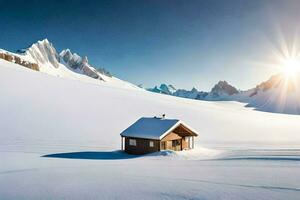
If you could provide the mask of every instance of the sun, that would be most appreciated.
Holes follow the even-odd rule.
[[[289,58],[284,60],[281,67],[281,71],[285,74],[286,77],[291,77],[297,75],[300,71],[300,59],[294,58]]]

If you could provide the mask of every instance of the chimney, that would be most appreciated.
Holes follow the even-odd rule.
[[[162,119],[165,119],[165,116],[167,115],[163,114],[162,115]]]

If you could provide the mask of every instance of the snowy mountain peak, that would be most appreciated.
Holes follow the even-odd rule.
[[[71,57],[72,55],[71,50],[69,49],[64,49],[64,51],[63,49],[59,55],[62,57],[64,56]]]
[[[84,74],[93,78],[97,79],[104,80],[101,76],[100,73],[102,73],[96,70],[96,69],[89,65],[87,56],[82,57],[75,53],[71,54],[73,53],[68,49],[64,50],[59,54],[59,55],[62,61],[67,66],[73,69],[74,70],[80,71]]]
[[[24,54],[31,58],[31,60],[36,61],[39,66],[41,66],[41,71],[48,72],[52,68],[57,68],[61,65],[64,65],[75,71],[76,73],[80,73],[88,76],[92,78],[104,81],[106,80],[102,75],[106,76],[111,77],[110,73],[103,69],[97,70],[88,63],[88,59],[86,56],[82,58],[82,57],[75,53],[72,53],[70,49],[64,49],[59,55],[53,45],[47,40],[49,39],[45,39],[35,43],[27,49]],[[52,74],[56,74],[52,70]]]
[[[52,43],[49,42],[48,39],[44,39],[33,44],[27,49],[25,50],[24,54],[31,58],[32,61],[36,61],[39,66],[46,67],[51,67],[58,68],[59,66],[59,55],[58,55],[56,50],[53,46]]]
[[[163,84],[161,84],[160,87],[159,87],[162,92],[166,94],[171,94],[176,91],[175,87],[171,85]]]
[[[299,89],[300,81],[300,74],[296,74],[292,77],[288,77],[283,74],[278,74],[273,76],[269,79],[267,81],[263,82],[255,87],[255,88],[250,90],[250,96],[249,94],[250,100],[248,106],[254,107],[258,110],[266,111],[271,112],[275,112],[293,114],[300,114],[300,87]]]
[[[157,93],[172,95],[175,91],[176,93],[176,89],[173,85],[169,85],[163,83],[163,85],[162,83],[159,87],[157,86],[153,87],[155,88],[151,88],[147,89],[147,90]]]
[[[210,91],[212,97],[219,97],[225,95],[231,95],[239,93],[239,91],[234,87],[227,82],[225,81],[220,81],[212,88],[211,93]]]
[[[64,63],[66,65],[69,67],[73,68],[71,69],[76,69],[80,67],[82,63],[82,59],[79,55],[75,53],[73,54],[70,49],[64,49],[66,50],[62,50],[62,51],[59,55],[61,59]]]
[[[138,87],[132,84],[114,77],[107,71],[103,68],[96,69],[88,63],[88,59],[86,56],[82,58],[82,57],[75,53],[72,53],[70,49],[65,49],[59,55],[57,52],[52,43],[47,39],[43,39],[38,41],[27,48],[19,50],[15,53],[0,49],[0,58],[5,60],[19,65],[25,67],[55,76],[69,78],[74,80],[78,80],[91,83],[100,84],[104,83],[109,86],[131,89],[139,89]]]
[[[198,92],[198,91],[194,86],[191,91],[192,92]]]
[[[294,74],[295,75],[291,77],[287,77],[285,74],[279,73],[281,74],[278,74],[271,76],[271,78],[264,82],[263,82],[255,87],[258,91],[259,89],[265,91],[272,89],[275,89],[279,87],[283,84],[286,85],[290,92],[294,91],[295,90],[300,79],[300,73]]]
[[[46,37],[45,39],[37,41],[37,43],[44,44],[42,45],[47,45],[51,43],[49,41]]]

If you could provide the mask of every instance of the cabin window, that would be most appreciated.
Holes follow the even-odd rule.
[[[129,139],[129,145],[132,146],[136,146],[136,139]]]
[[[149,141],[149,145],[150,147],[154,147],[154,142],[153,141]]]
[[[180,141],[178,140],[172,140],[172,147],[176,147],[176,146],[180,145]]]

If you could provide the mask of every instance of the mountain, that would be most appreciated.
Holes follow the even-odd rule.
[[[190,91],[188,90],[183,89],[179,89],[175,92],[172,94],[175,96],[186,98],[195,99],[204,99],[208,94],[208,92],[205,92],[199,91],[195,88],[192,88]]]
[[[267,81],[263,82],[255,87],[254,89],[250,90],[249,97],[248,106],[253,107],[257,110],[271,112],[283,113],[292,114],[300,114],[300,74],[296,74],[292,77],[288,77],[283,74],[278,74],[273,76],[269,79]]]
[[[147,89],[147,90],[158,93],[176,96],[186,98],[202,100],[225,100],[236,94],[240,93],[237,89],[225,81],[219,81],[211,90],[210,92],[198,91],[195,87],[190,90],[181,89],[177,89],[173,86],[172,85],[162,84],[158,87],[156,86],[152,88]]]
[[[103,68],[100,68],[96,69],[96,68],[91,66],[88,62],[88,59],[85,55],[83,58],[77,54],[76,53],[72,53],[70,49],[64,49],[59,55],[61,59],[61,62],[65,64],[67,66],[74,70],[80,71],[82,73],[93,78],[97,79],[104,80],[100,75],[104,75],[110,77],[112,77],[112,75],[107,71]]]
[[[225,81],[220,81],[211,89],[210,93],[204,98],[210,99],[214,99],[219,100],[225,99],[229,96],[231,96],[235,94],[238,94],[239,92],[238,90],[227,82]]]
[[[171,95],[175,92],[176,92],[176,88],[172,85],[162,84],[158,87],[158,86],[153,87],[155,88],[151,88],[147,89],[147,90],[152,92],[164,94]]]
[[[38,65],[42,68],[50,67],[55,68],[59,68],[60,66],[60,59],[58,54],[56,50],[50,42],[46,39],[37,42],[24,51],[24,54],[31,58],[31,60],[36,61]]]
[[[86,56],[82,57],[76,53],[72,53],[70,49],[65,49],[59,54],[53,45],[46,39],[33,43],[30,47],[23,49],[19,50],[15,53],[0,49],[0,58],[23,66],[38,71],[59,77],[63,77],[95,84],[103,84],[108,86],[125,88],[130,89],[138,89],[140,88],[128,82],[124,81],[112,76],[108,71],[103,68],[94,67],[88,62],[88,58]]]

